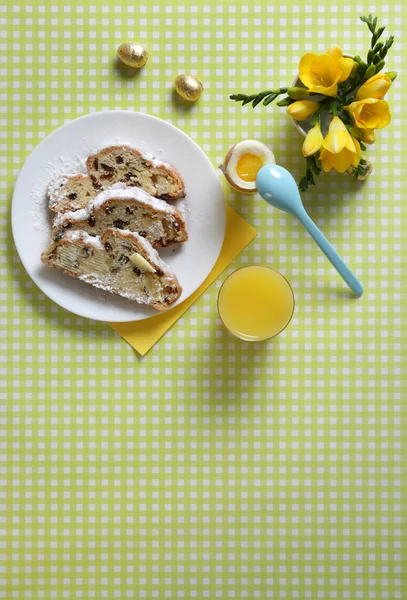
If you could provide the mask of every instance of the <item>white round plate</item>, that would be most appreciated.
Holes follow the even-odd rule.
[[[165,121],[145,114],[123,111],[110,111],[91,114],[76,119],[57,129],[39,144],[26,161],[17,179],[12,202],[12,225],[14,240],[21,260],[27,272],[42,291],[56,303],[77,315],[103,321],[119,322],[145,319],[157,314],[156,310],[99,290],[83,282],[44,265],[40,259],[41,252],[45,250],[50,240],[50,212],[47,205],[47,184],[56,173],[85,172],[86,157],[95,150],[109,145],[126,143],[171,163],[179,170],[185,182],[187,194],[185,198],[174,203],[185,215],[189,237],[188,242],[160,250],[160,254],[175,272],[184,290],[176,305],[189,297],[204,281],[216,263],[224,239],[226,215],[223,191],[215,170],[207,157],[197,144],[181,131]]]

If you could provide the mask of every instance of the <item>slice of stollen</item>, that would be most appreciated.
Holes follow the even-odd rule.
[[[176,301],[180,296],[182,289],[174,273],[153,248],[149,242],[134,232],[114,229],[107,229],[102,236],[93,237],[81,230],[66,231],[58,241],[53,241],[41,256],[42,262],[101,289],[124,297],[142,304],[150,305],[158,310],[163,310]]]
[[[116,182],[121,182],[134,187],[140,187],[153,196],[165,200],[175,200],[185,196],[185,187],[182,177],[175,167],[148,154],[126,145],[108,146],[88,157],[86,166],[94,187],[99,190],[105,189]]]
[[[57,241],[67,229],[86,231],[93,235],[102,235],[105,229],[110,228],[124,229],[133,231],[145,238],[155,247],[164,247],[172,244],[186,241],[188,237],[185,221],[179,210],[163,201],[153,197],[139,188],[130,187],[123,189],[112,189],[102,192],[88,203],[86,208],[57,215],[53,222],[53,236]]]

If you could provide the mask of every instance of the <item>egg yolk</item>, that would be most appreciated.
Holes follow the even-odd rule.
[[[259,156],[248,153],[244,153],[239,159],[237,163],[236,170],[239,177],[244,181],[251,182],[255,181],[257,174],[259,170],[263,165],[263,161]]]

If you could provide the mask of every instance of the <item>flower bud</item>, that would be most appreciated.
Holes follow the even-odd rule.
[[[374,51],[376,54],[379,53],[382,48],[383,48],[384,44],[381,42],[380,42],[374,47]]]
[[[319,122],[313,128],[309,130],[306,137],[302,148],[303,156],[306,157],[310,156],[316,153],[321,148],[324,139],[321,132]]]
[[[309,95],[309,92],[307,88],[299,87],[289,87],[287,91],[287,93],[290,97],[291,98],[297,100],[301,100],[305,98]]]
[[[374,129],[362,129],[361,132],[361,138],[362,142],[369,144],[373,144],[374,143],[376,138],[375,135]]]
[[[397,72],[387,72],[384,74],[388,76],[391,81],[394,81],[397,77]]]
[[[363,83],[363,84],[359,89],[356,95],[356,100],[358,101],[367,98],[372,98],[381,99],[384,97],[391,85],[391,80],[386,74],[380,73],[375,75]]]
[[[316,112],[320,106],[319,102],[304,100],[299,100],[292,103],[287,107],[287,112],[293,119],[301,121],[306,119]]]
[[[375,66],[375,73],[376,73],[380,72],[383,67],[384,67],[385,63],[385,61],[384,60],[380,60]]]
[[[281,107],[290,105],[292,102],[291,98],[287,97],[285,98],[284,98],[275,104],[277,104],[277,106]]]
[[[363,61],[359,55],[358,55],[354,57],[354,61],[356,61],[361,67],[366,68],[367,68],[367,64]]]
[[[376,68],[375,66],[371,64],[367,69],[365,73],[364,78],[366,80],[373,76],[376,72]]]

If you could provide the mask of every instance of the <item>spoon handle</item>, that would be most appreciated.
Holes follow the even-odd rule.
[[[309,233],[343,279],[349,287],[359,298],[363,293],[363,287],[361,283],[339,255],[330,243],[305,211],[298,216],[301,221]]]

